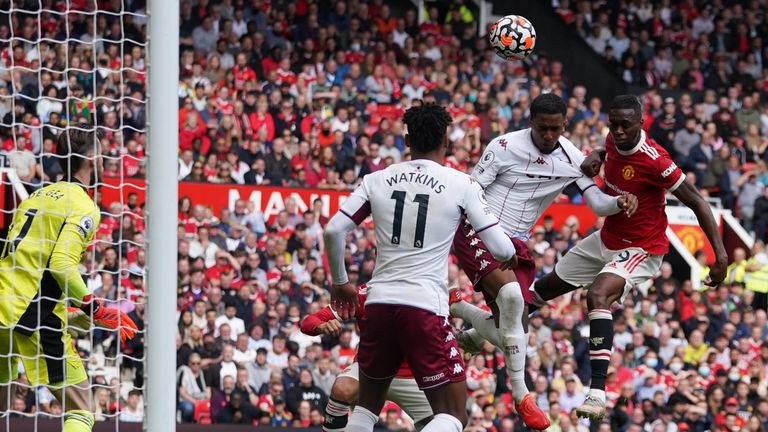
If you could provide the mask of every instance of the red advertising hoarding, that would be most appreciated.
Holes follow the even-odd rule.
[[[285,199],[289,197],[295,198],[300,212],[310,208],[315,199],[321,199],[324,204],[323,211],[326,216],[334,214],[350,193],[346,191],[316,189],[307,189],[227,184],[179,182],[179,197],[189,196],[193,204],[202,204],[211,208],[217,215],[222,208],[232,208],[238,199],[251,200],[270,222],[284,206]],[[108,205],[114,201],[125,202],[129,193],[134,192],[138,194],[139,202],[144,202],[146,189],[145,180],[125,179],[122,184],[116,179],[106,179],[100,191],[102,204]],[[556,227],[561,226],[569,216],[574,215],[579,219],[581,234],[594,224],[596,217],[587,206],[571,204],[554,204],[543,214],[552,216]]]

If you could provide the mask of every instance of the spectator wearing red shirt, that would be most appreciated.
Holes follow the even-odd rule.
[[[270,142],[274,140],[275,134],[275,125],[273,117],[268,111],[268,105],[267,96],[263,94],[259,96],[256,106],[256,111],[250,114],[251,127],[254,132],[253,139],[258,139],[260,130],[264,129],[266,131],[266,135],[265,139]]]
[[[234,75],[235,89],[241,91],[245,89],[246,84],[255,81],[257,78],[256,72],[248,66],[246,54],[241,52],[236,56],[236,63],[232,70]]]
[[[383,4],[381,7],[380,14],[373,20],[377,27],[380,34],[381,34],[385,37],[395,29],[397,23],[395,19],[391,16],[391,11],[389,5]]]

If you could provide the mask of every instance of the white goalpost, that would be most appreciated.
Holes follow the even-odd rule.
[[[147,251],[148,266],[147,373],[147,388],[145,430],[152,432],[174,431],[176,426],[176,353],[175,346],[176,328],[175,324],[177,269],[177,219],[178,187],[177,183],[178,155],[178,131],[177,127],[179,58],[179,2],[174,0],[150,0],[148,13],[149,19],[149,125],[149,166],[147,182],[148,226]]]

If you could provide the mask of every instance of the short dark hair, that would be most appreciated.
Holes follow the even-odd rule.
[[[530,107],[530,117],[533,118],[539,114],[559,114],[566,115],[567,107],[563,99],[560,97],[552,93],[548,93],[546,94],[542,94],[534,99]]]
[[[95,150],[99,136],[97,132],[93,130],[75,129],[69,129],[64,131],[58,136],[56,146],[56,154],[63,172],[65,180],[71,180],[71,174],[77,172],[89,158],[85,156],[89,150]]]
[[[442,106],[430,103],[426,103],[418,106],[413,106],[406,111],[403,118],[404,122],[408,127],[409,142],[412,149],[418,152],[427,153],[438,149],[443,143],[447,132],[447,128],[452,122],[452,118]]]
[[[636,114],[641,115],[642,113],[642,105],[640,101],[636,96],[629,94],[623,94],[615,97],[612,101],[609,108],[611,110],[621,110],[630,109],[634,110]]]

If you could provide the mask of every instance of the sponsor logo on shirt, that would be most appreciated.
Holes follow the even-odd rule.
[[[625,165],[622,169],[622,175],[624,179],[628,181],[633,179],[635,175],[635,170],[633,166],[631,165]]]
[[[666,169],[661,173],[662,178],[665,178],[672,174],[678,167],[677,166],[673,161],[672,164]]]
[[[616,192],[622,195],[626,195],[629,193],[625,191],[613,184],[606,178],[605,180],[605,184]]]

